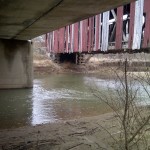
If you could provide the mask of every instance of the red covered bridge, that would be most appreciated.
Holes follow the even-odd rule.
[[[54,54],[61,53],[105,53],[124,52],[128,51],[131,52],[135,52],[144,51],[149,52],[150,42],[150,10],[149,8],[150,4],[150,0],[139,0],[126,5],[125,5],[97,15],[84,20],[64,27],[54,31],[46,34],[46,45],[48,53],[56,53]]]

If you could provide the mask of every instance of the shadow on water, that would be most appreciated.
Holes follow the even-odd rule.
[[[10,89],[8,90],[0,90],[0,128],[4,128],[17,127],[21,126],[26,125],[31,121],[32,109],[32,90],[28,89],[16,89],[10,90]]]

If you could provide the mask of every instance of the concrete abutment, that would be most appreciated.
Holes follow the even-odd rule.
[[[31,42],[27,41],[16,40],[12,40],[0,39],[0,89],[17,88],[29,88],[33,86],[33,55],[32,46]]]

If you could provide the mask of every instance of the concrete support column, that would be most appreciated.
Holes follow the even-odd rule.
[[[10,40],[0,39],[0,89],[11,88],[27,88],[32,87],[33,83],[33,66],[32,59],[33,61],[32,48],[32,44],[28,41],[14,40]]]

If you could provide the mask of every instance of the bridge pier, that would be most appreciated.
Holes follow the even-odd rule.
[[[32,59],[33,59],[31,42],[27,41],[15,40],[10,40],[0,39],[0,89],[15,88],[27,88],[32,87],[33,77],[33,66]]]

